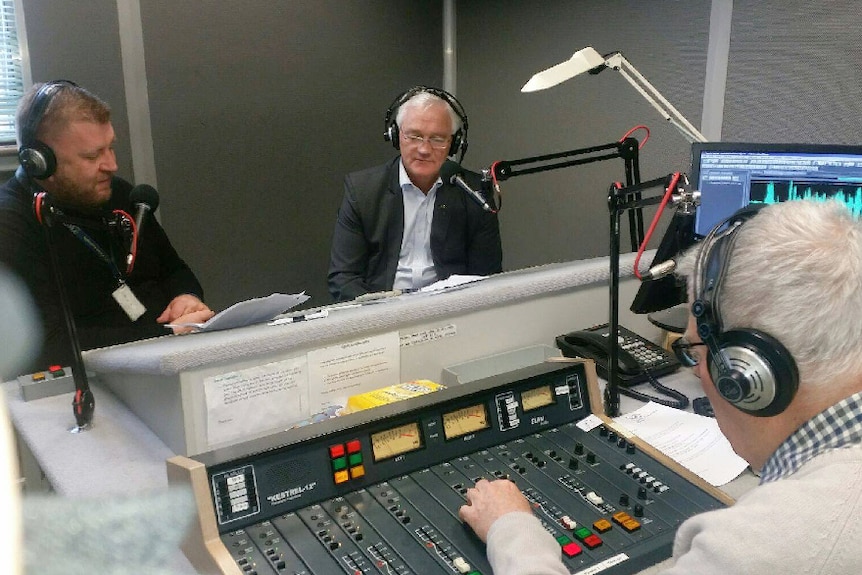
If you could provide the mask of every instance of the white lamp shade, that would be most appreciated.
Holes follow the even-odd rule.
[[[568,60],[535,74],[522,88],[521,92],[530,92],[547,89],[563,82],[573,77],[605,64],[605,59],[593,48],[589,46],[578,51]]]

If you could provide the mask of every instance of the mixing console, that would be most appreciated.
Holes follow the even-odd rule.
[[[468,488],[481,478],[507,478],[515,482],[533,505],[534,513],[560,544],[562,557],[571,573],[633,573],[669,556],[675,529],[689,516],[727,504],[716,491],[699,487],[665,460],[645,452],[639,441],[621,434],[609,423],[592,414],[589,397],[597,397],[594,366],[590,364],[546,364],[451,388],[411,400],[315,424],[244,448],[209,453],[194,457],[203,466],[212,505],[200,508],[203,522],[214,525],[218,540],[206,552],[186,549],[192,561],[220,564],[220,572],[255,575],[348,573],[491,574],[483,544],[456,516]],[[189,466],[190,459],[173,458],[169,467]]]

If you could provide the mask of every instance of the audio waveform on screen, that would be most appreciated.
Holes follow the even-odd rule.
[[[767,181],[763,182],[752,181],[750,191],[750,203],[770,204],[801,199],[808,199],[818,201],[837,200],[847,205],[855,217],[862,217],[862,185],[831,184],[820,182],[801,183],[792,181],[780,182]]]

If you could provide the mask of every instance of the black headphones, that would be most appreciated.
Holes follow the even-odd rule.
[[[452,95],[444,90],[425,86],[415,86],[398,96],[390,105],[386,112],[384,120],[385,125],[384,140],[391,142],[396,150],[400,149],[399,129],[396,123],[397,110],[407,101],[416,95],[424,92],[438,97],[445,101],[461,120],[462,124],[461,128],[453,134],[452,141],[446,156],[452,157],[459,153],[459,162],[463,159],[468,147],[467,135],[468,129],[468,118],[460,102]]]
[[[693,276],[701,283],[694,288],[695,300],[690,309],[696,321],[698,334],[708,349],[707,367],[718,392],[724,399],[743,412],[756,416],[774,416],[784,411],[793,399],[798,387],[798,372],[794,359],[780,341],[765,332],[744,328],[722,331],[719,296],[739,229],[759,211],[762,205],[753,205],[742,209],[720,223],[708,234],[698,255]]]
[[[76,83],[66,80],[56,80],[43,84],[34,96],[20,131],[21,137],[21,145],[18,152],[19,161],[26,174],[32,179],[45,179],[51,176],[56,170],[56,156],[50,147],[36,138],[36,134],[46,111],[54,97],[62,88],[71,86],[76,87]]]

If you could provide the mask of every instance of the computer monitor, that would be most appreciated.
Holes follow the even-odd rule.
[[[776,144],[705,142],[692,144],[691,182],[701,194],[695,222],[695,235],[702,237],[715,225],[749,203],[768,204],[797,199],[837,199],[847,204],[856,217],[862,214],[862,146],[811,144]]]

